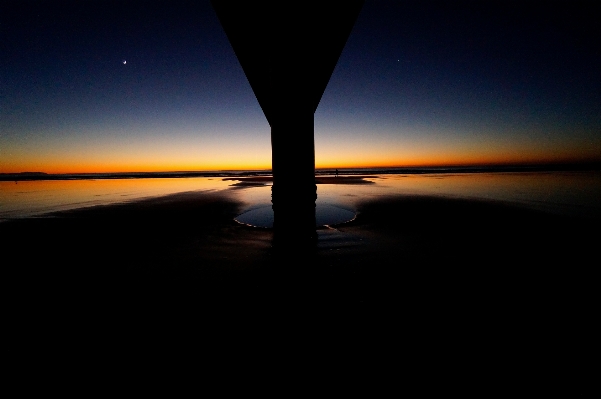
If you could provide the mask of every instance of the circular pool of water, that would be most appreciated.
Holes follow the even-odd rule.
[[[327,204],[316,204],[316,227],[329,226],[336,225],[348,222],[354,219],[356,215],[354,212],[342,208],[335,205]],[[250,210],[241,214],[234,219],[239,223],[255,227],[268,228],[272,228],[274,221],[273,211],[271,205],[265,205]]]

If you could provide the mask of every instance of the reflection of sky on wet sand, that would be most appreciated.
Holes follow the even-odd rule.
[[[481,173],[422,175],[392,175],[379,179],[378,189],[396,194],[416,194],[444,196],[448,197],[496,200],[517,203],[545,211],[595,217],[601,217],[601,172],[540,172],[532,173],[516,172],[514,173]]]
[[[180,192],[195,191],[222,190],[229,186],[228,182],[224,182],[219,178],[166,178],[120,179],[74,180],[19,181],[18,184],[4,181],[0,182],[0,219],[33,216],[45,213],[85,207],[138,200],[144,198],[156,197]]]
[[[601,172],[543,172],[529,173],[508,173],[415,174],[407,175],[383,175],[366,178],[376,184],[317,184],[318,205],[334,206],[354,212],[360,202],[392,195],[425,195],[494,200],[513,202],[548,211],[594,217],[601,217]],[[242,202],[244,212],[271,204],[271,185],[267,182],[262,186],[231,187],[237,182],[213,178],[196,177],[192,178],[167,178],[43,181],[0,182],[0,219],[32,216],[55,211],[128,201],[190,191],[222,191]]]
[[[360,202],[393,195],[430,195],[446,197],[503,201],[515,203],[550,212],[591,217],[601,217],[601,172],[536,172],[532,173],[517,172],[513,173],[479,173],[382,175],[365,179],[377,183],[368,185],[317,184],[317,204],[331,205],[354,211]],[[239,197],[246,205],[245,211],[270,204],[270,185],[239,190]]]

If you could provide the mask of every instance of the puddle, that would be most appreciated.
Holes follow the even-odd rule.
[[[316,227],[329,226],[340,224],[351,221],[356,217],[355,213],[337,206],[328,204],[318,204],[316,206]],[[272,228],[274,220],[273,211],[271,205],[265,205],[243,213],[235,218],[234,220],[239,223],[255,227],[268,228]]]

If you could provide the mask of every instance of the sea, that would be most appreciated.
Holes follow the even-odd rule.
[[[448,167],[444,168],[389,168],[367,169],[339,169],[339,175],[361,178],[361,184],[318,184],[317,209],[336,208],[355,213],[360,203],[381,197],[401,195],[417,195],[501,201],[553,213],[601,220],[601,170],[597,168],[587,169],[520,167],[490,168]],[[135,201],[186,192],[217,192],[226,194],[243,204],[241,214],[256,210],[269,208],[271,203],[271,181],[265,180],[257,184],[242,185],[236,180],[270,175],[270,170],[242,171],[91,174],[52,175],[36,173],[14,174],[0,174],[0,222],[20,218],[47,217],[54,212]],[[316,170],[316,176],[334,176],[335,169]]]

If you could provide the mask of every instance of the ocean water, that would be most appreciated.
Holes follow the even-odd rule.
[[[447,197],[504,201],[554,213],[601,219],[601,172],[593,171],[478,172],[412,173],[375,173],[363,174],[365,184],[318,184],[318,208],[354,212],[359,204],[364,201],[394,195],[427,195]],[[40,217],[50,212],[132,201],[190,191],[224,192],[240,201],[243,205],[242,213],[270,207],[271,189],[269,181],[262,185],[234,186],[235,181],[213,176],[207,177],[97,179],[11,181],[0,181],[0,220],[29,217]]]

